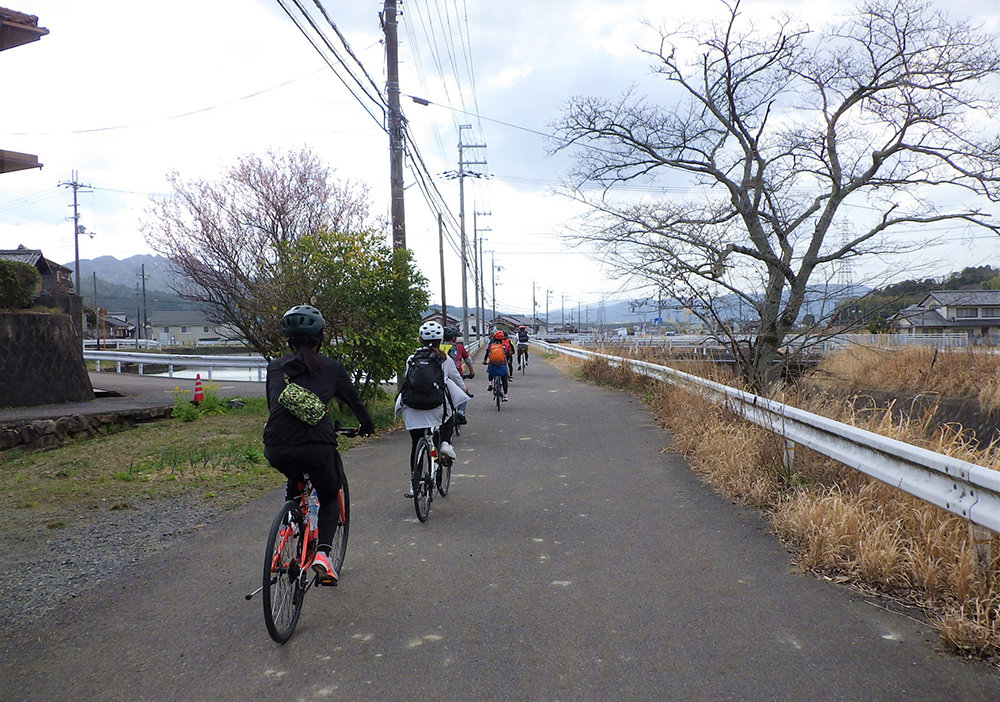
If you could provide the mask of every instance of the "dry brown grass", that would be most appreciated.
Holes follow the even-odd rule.
[[[891,350],[868,347],[851,346],[836,354],[831,354],[823,360],[811,376],[812,380],[821,385],[848,392],[867,392],[874,388],[904,394],[936,393],[943,396],[976,398],[985,412],[1000,409],[1000,356],[972,348],[941,352],[929,347],[917,347],[901,350]]]
[[[968,522],[799,446],[790,467],[783,464],[783,443],[774,434],[743,421],[699,397],[666,384],[654,383],[596,360],[575,364],[584,378],[638,392],[649,400],[661,423],[671,431],[675,447],[706,482],[729,499],[764,509],[776,534],[793,550],[801,567],[919,607],[938,628],[943,646],[960,654],[988,658],[1000,657],[1000,537],[992,536],[988,545],[991,559],[977,558]],[[887,357],[871,356],[864,349],[847,359],[831,359],[822,372],[829,387],[840,376],[853,389],[880,387],[892,377],[895,391],[941,392],[948,382],[959,383],[962,364],[977,374],[1000,370],[1000,363],[963,353],[939,355],[910,350]],[[859,413],[845,402],[815,395],[805,398],[784,397],[784,401],[869,430],[995,469],[1000,466],[996,451],[983,450],[963,438],[960,427],[942,427],[927,433],[927,416],[906,420],[889,407]],[[687,363],[680,369],[700,375]],[[891,361],[891,368],[870,368]]]

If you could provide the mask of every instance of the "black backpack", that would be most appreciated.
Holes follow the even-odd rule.
[[[414,409],[426,410],[441,406],[445,400],[445,379],[440,357],[434,349],[425,347],[416,351],[413,355],[407,369],[402,388],[402,404]]]

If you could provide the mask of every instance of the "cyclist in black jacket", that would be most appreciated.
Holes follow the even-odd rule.
[[[332,536],[339,518],[336,496],[342,484],[343,466],[337,447],[337,435],[328,413],[314,427],[299,419],[277,401],[287,381],[296,383],[314,393],[326,404],[335,397],[346,403],[359,421],[361,436],[374,433],[374,424],[347,373],[339,362],[319,353],[325,321],[317,308],[307,305],[298,305],[288,310],[282,318],[281,328],[288,341],[290,353],[269,363],[267,369],[266,388],[269,416],[263,431],[264,453],[271,466],[287,476],[286,499],[296,499],[301,492],[303,474],[309,475],[319,501],[318,526],[318,551],[312,567],[326,583],[338,579],[329,560]]]

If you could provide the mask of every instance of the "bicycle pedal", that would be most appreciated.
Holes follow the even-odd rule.
[[[331,587],[337,587],[339,580],[335,578],[327,576],[328,577],[318,579],[318,583],[320,586]]]

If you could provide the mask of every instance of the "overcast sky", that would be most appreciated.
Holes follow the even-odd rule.
[[[0,53],[3,101],[0,111],[0,148],[38,155],[45,168],[0,176],[0,249],[26,245],[63,264],[74,259],[70,188],[59,185],[73,179],[90,186],[80,194],[81,224],[95,236],[80,238],[80,258],[152,253],[137,230],[152,196],[168,193],[164,175],[174,169],[186,178],[215,178],[239,155],[309,145],[343,177],[368,183],[374,199],[373,211],[388,214],[388,142],[384,131],[334,75],[275,0],[175,0],[167,4],[123,0],[0,0],[0,5],[37,16],[50,33],[37,42]],[[716,13],[721,7],[710,0],[696,3],[673,0],[406,0],[400,25],[401,93],[427,98],[436,104],[422,107],[405,98],[403,106],[412,135],[457,218],[459,210],[458,186],[442,174],[457,169],[459,125],[472,125],[461,137],[466,144],[486,144],[487,149],[467,151],[467,160],[486,160],[486,165],[473,167],[491,178],[466,178],[466,230],[471,240],[474,219],[485,242],[487,296],[491,297],[494,277],[499,309],[530,313],[534,287],[539,313],[555,310],[633,294],[605,277],[595,260],[562,239],[580,209],[555,192],[570,164],[565,155],[548,156],[546,134],[566,101],[576,95],[615,97],[632,84],[655,99],[663,86],[650,75],[649,60],[635,46],[653,47],[656,35],[643,20],[656,26],[692,12]],[[325,8],[378,85],[385,86],[379,0],[325,1]],[[407,241],[439,300],[437,220],[406,172]],[[967,265],[1000,264],[1000,241],[980,236],[973,240],[957,237],[931,252],[940,267],[925,274],[940,275]],[[849,6],[823,0],[744,0],[745,10],[764,18],[786,9],[818,26]],[[950,0],[940,6],[1000,29],[1000,4],[994,0]],[[450,307],[462,304],[458,255],[447,246],[447,299]],[[503,269],[491,276],[491,260]],[[304,3],[322,21],[311,0]]]

